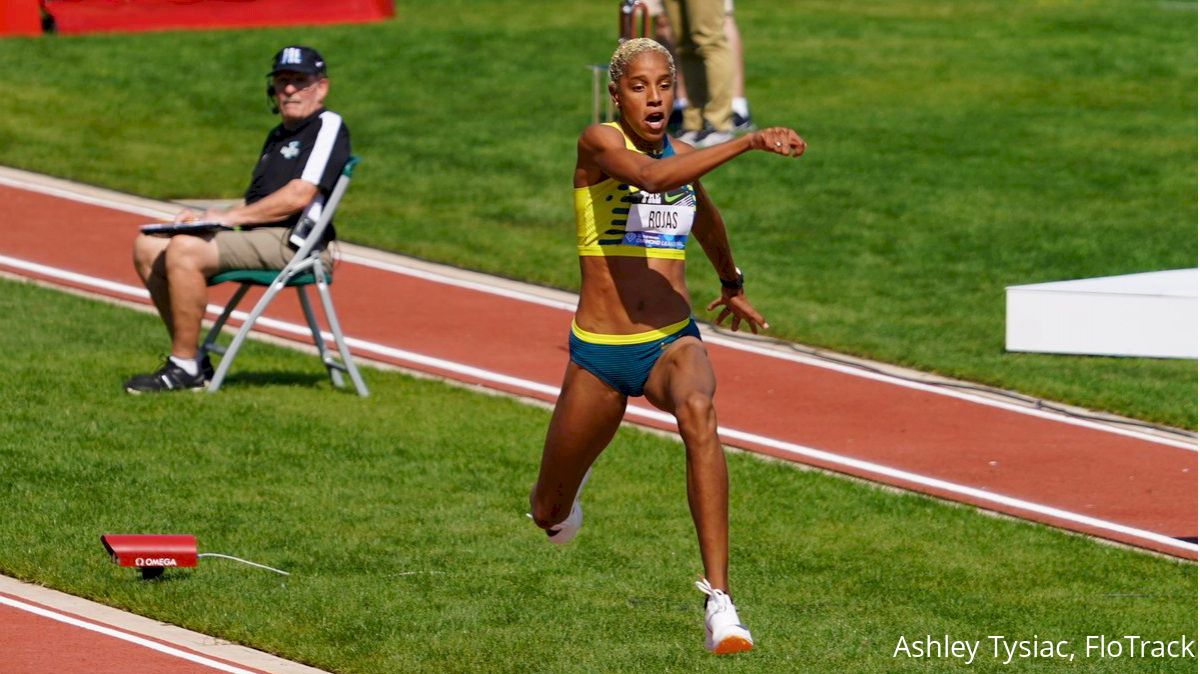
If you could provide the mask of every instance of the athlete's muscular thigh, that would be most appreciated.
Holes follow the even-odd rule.
[[[571,361],[567,367],[563,386],[550,423],[544,445],[539,485],[544,482],[556,485],[563,482],[577,486],[586,470],[612,439],[623,417],[626,404],[626,398]]]
[[[654,366],[645,385],[645,397],[654,406],[673,414],[679,404],[693,394],[700,394],[712,398],[716,389],[716,379],[702,341],[694,337],[683,337],[672,344]]]

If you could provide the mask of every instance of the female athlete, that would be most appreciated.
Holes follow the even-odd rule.
[[[744,295],[742,274],[735,264],[722,218],[698,178],[751,149],[797,158],[805,151],[805,141],[789,128],[768,128],[700,151],[665,134],[673,104],[674,66],[670,54],[654,40],[636,39],[622,43],[611,59],[609,92],[619,113],[619,121],[589,126],[580,136],[574,178],[574,197],[582,284],[579,304],[570,330],[570,359],[546,438],[538,479],[531,494],[531,516],[554,544],[570,542],[583,523],[579,496],[593,462],[615,436],[629,396],[641,396],[675,417],[686,448],[687,493],[706,578],[696,584],[708,596],[705,605],[706,648],[721,654],[748,650],[754,646],[749,630],[741,623],[728,592],[728,476],[713,404],[716,380],[695,323],[685,277],[685,245],[693,234],[721,279],[722,295],[707,306],[710,311],[720,307],[717,324],[730,317],[734,332],[745,322],[754,333],[769,326]]]

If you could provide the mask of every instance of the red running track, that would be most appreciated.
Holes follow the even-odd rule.
[[[275,656],[52,590],[0,576],[0,670],[7,674],[42,674],[47,672],[101,674],[215,674],[326,674],[320,670]]]
[[[720,385],[717,402],[723,440],[729,445],[868,479],[1188,559],[1196,559],[1197,455],[1193,444],[1090,425],[881,377],[870,377],[777,354],[725,338],[705,336]],[[432,275],[371,262],[351,252],[337,270],[333,290],[339,315],[356,355],[548,401],[554,399],[566,359],[566,336],[571,315],[566,308],[454,285]],[[6,206],[0,252],[0,270],[128,300],[139,285],[130,263],[130,245],[139,225],[151,220],[146,210],[134,214],[111,192],[98,200],[111,207],[9,186],[0,180],[0,198]],[[631,407],[630,421],[672,430],[670,420],[641,403]],[[267,315],[302,326],[303,320],[295,300],[277,301]],[[222,288],[211,300],[219,305],[230,292]],[[84,276],[64,278],[62,269]],[[94,278],[112,284],[100,288]]]
[[[209,674],[220,670],[117,638],[108,637],[82,638],[79,627],[13,607],[0,604],[0,651],[3,655],[3,671],[13,674],[41,672],[85,671],[91,674],[125,674],[135,671],[139,674]],[[88,624],[99,625],[80,616],[65,616]],[[182,651],[189,655],[204,657],[194,652]],[[29,603],[19,598],[9,597],[24,604]],[[35,608],[49,608],[34,604]],[[247,670],[252,674],[261,670]],[[70,668],[64,667],[64,663],[70,663]],[[147,637],[136,635],[140,640]]]

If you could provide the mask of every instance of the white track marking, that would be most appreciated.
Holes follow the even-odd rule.
[[[1198,544],[1181,541],[1168,536],[1060,509],[866,461],[843,456],[793,443],[734,429],[719,427],[718,432],[725,438],[776,449],[798,457],[812,459],[851,470],[856,474],[888,478],[968,497],[985,503],[1042,515],[1191,552],[1200,552]],[[535,394],[556,397],[561,390],[557,387],[464,364],[355,338],[347,337],[347,344],[357,353],[370,353],[387,358],[453,373]],[[80,274],[0,255],[0,263],[48,276],[117,291],[132,297],[145,298],[144,289],[88,277]],[[307,339],[311,336],[307,326],[263,317],[258,320],[263,326]],[[675,418],[658,410],[634,404],[627,408],[627,415],[674,425]],[[243,322],[248,314],[238,311],[232,316]],[[208,312],[219,314],[222,308],[209,304]],[[322,332],[326,340],[332,340],[332,334]]]
[[[0,594],[0,603],[24,611],[73,626],[125,641],[217,670],[231,674],[259,674],[261,673],[221,662],[135,635],[79,619],[47,609],[16,600]]]
[[[165,204],[161,207],[139,206],[97,194],[93,195],[82,194],[67,187],[61,187],[44,184],[32,183],[0,174],[0,184],[15,188],[84,203],[158,219],[174,217],[184,207],[180,206],[170,209]]]
[[[881,372],[875,372],[849,364],[843,364],[801,353],[782,351],[706,330],[704,341],[732,349],[835,371],[840,373],[980,404],[1049,420],[1125,436],[1193,451],[1197,449],[1194,443],[1151,434],[1139,430],[1077,417],[1050,410],[1033,408],[935,384],[918,382]],[[428,281],[490,294],[570,312],[576,310],[577,302],[557,300],[511,288],[489,285],[484,282],[467,280],[425,269],[416,269],[396,263],[378,260],[351,253],[345,253],[340,257],[346,262]]]
[[[497,287],[486,283],[461,279],[431,271],[405,267],[395,263],[378,260],[350,253],[342,253],[340,257],[345,262],[389,272],[414,277],[423,280],[466,289],[557,309],[574,312],[577,302],[560,301],[513,289]]]
[[[884,373],[869,371],[846,364],[840,364],[798,354],[793,355],[779,352],[750,343],[728,338],[718,337],[713,338],[705,337],[706,341],[717,343],[730,348],[824,368],[859,377],[963,400],[1053,421],[1116,434],[1196,452],[1196,444],[1143,432],[1139,430],[1076,417],[1051,410],[1037,409],[1013,403],[987,398],[965,391],[903,379]]]
[[[741,351],[835,371],[840,373],[963,400],[1049,420],[1112,433],[1196,452],[1196,444],[1096,421],[1078,418],[1050,410],[1036,409],[938,385],[918,382],[879,372],[874,372],[848,364],[842,364],[800,353],[777,350],[707,330],[704,338],[706,342]],[[351,253],[343,253],[341,257],[346,262],[437,283],[481,292],[571,312],[576,309],[577,302],[555,300],[508,287],[499,287],[482,282],[467,280],[425,269],[414,269],[397,263],[378,260]]]
[[[1084,419],[1046,409],[1036,409],[959,390],[918,382],[884,373],[870,371],[798,353],[776,350],[709,332],[704,338],[711,343],[735,349],[836,371],[897,386],[914,389],[1049,420],[1084,427],[1196,452],[1196,443],[1161,436],[1122,426]],[[179,210],[177,206],[164,202],[160,208],[129,204],[134,197],[0,166],[0,184],[84,203],[160,218],[169,217]],[[344,261],[372,268],[567,311],[574,311],[576,301],[552,299],[514,287],[522,284],[508,283],[501,287],[482,281],[471,281],[427,269],[417,269],[400,264],[347,252],[340,255]]]
[[[0,263],[15,269],[23,270],[78,284],[121,294],[140,299],[149,299],[149,292],[143,288],[139,288],[122,283],[114,282],[32,262],[6,256],[0,254]]]

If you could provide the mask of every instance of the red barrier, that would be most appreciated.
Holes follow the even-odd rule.
[[[134,32],[160,30],[225,28],[370,22],[387,19],[394,15],[394,0],[44,0],[45,9],[53,18],[57,32],[68,34],[99,32]],[[18,2],[22,0],[0,0],[0,2]]]
[[[9,35],[38,35],[42,34],[41,18],[38,0],[0,0],[0,36]]]

